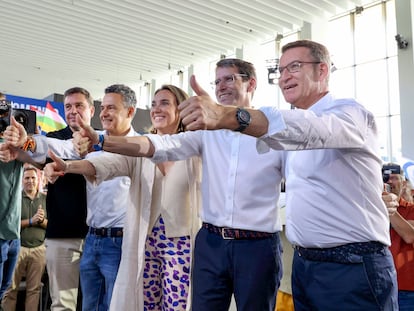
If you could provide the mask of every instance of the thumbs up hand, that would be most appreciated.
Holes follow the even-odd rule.
[[[43,170],[46,178],[47,178],[48,182],[52,183],[52,184],[56,182],[56,181],[59,177],[64,175],[67,166],[66,162],[57,156],[50,150],[48,152],[49,157],[54,161],[50,163],[49,163],[45,166]]]
[[[10,124],[6,129],[3,134],[7,144],[10,146],[14,147],[19,148],[23,146],[27,139],[27,133],[23,125],[19,123],[15,120],[14,116],[10,116]]]
[[[85,156],[88,152],[92,151],[92,145],[99,143],[99,135],[90,125],[83,121],[81,117],[77,114],[76,119],[80,127],[79,131],[74,132],[73,137],[73,143],[75,151],[81,156]]]
[[[224,107],[216,103],[202,87],[198,83],[194,75],[190,79],[190,84],[196,95],[181,103],[178,107],[183,124],[185,125],[187,130],[193,130],[208,129],[210,130],[219,129],[219,123],[224,111]]]

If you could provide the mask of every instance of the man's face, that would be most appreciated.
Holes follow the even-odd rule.
[[[307,109],[312,105],[320,98],[321,90],[321,77],[319,69],[321,64],[302,63],[298,72],[290,73],[286,68],[283,70],[279,79],[279,86],[286,101],[298,108]],[[280,59],[280,68],[283,68],[295,62],[312,62],[314,61],[309,54],[308,48],[302,47],[295,48],[291,48],[284,52]]]
[[[91,119],[94,113],[94,107],[90,106],[84,94],[79,93],[75,93],[65,97],[64,101],[64,105],[65,117],[67,123],[73,131],[79,131],[79,126],[76,120],[76,115],[80,115],[80,116],[85,123],[90,124]]]
[[[109,135],[119,136],[120,135],[124,135],[126,131],[130,129],[132,118],[132,114],[131,109],[126,108],[123,103],[123,99],[122,95],[115,93],[109,93],[104,96],[101,106],[100,118],[103,129],[107,131]]]
[[[398,174],[390,174],[388,179],[387,184],[389,184],[391,189],[390,191],[395,194],[399,197],[403,194],[402,193],[405,181],[404,180],[402,175]]]
[[[38,176],[36,171],[34,170],[26,170],[28,171],[24,171],[23,178],[23,190],[27,193],[33,193],[37,192],[38,186]]]
[[[234,67],[216,67],[216,81],[220,81],[215,87],[215,94],[218,102],[223,105],[249,106],[252,95],[252,87],[251,82],[256,82],[251,79],[247,81],[243,81],[243,77],[239,76],[238,68]]]

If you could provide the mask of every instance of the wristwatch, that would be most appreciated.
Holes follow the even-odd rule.
[[[251,117],[249,112],[243,108],[242,107],[238,107],[236,113],[236,118],[239,124],[239,126],[235,131],[243,132],[249,125],[251,121]]]

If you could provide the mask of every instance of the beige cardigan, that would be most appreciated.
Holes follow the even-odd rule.
[[[115,311],[143,311],[143,282],[142,277],[144,262],[144,254],[146,238],[149,225],[151,205],[152,191],[155,173],[155,164],[147,159],[136,158],[112,154],[105,154],[99,157],[88,159],[95,167],[96,171],[96,183],[118,176],[129,176],[131,180],[130,194],[135,205],[127,207],[122,248],[122,255],[117,277],[113,292],[110,306],[110,310]],[[194,243],[195,236],[200,227],[200,221],[198,217],[198,212],[201,207],[201,162],[198,156],[185,160],[190,195],[191,215],[190,227],[191,237],[191,243]],[[191,310],[191,297],[188,298],[187,310]],[[176,217],[181,217],[178,213]]]

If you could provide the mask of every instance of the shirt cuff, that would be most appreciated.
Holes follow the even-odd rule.
[[[268,120],[269,125],[268,126],[268,132],[262,136],[257,139],[256,148],[259,154],[263,154],[264,153],[269,152],[270,148],[267,142],[271,136],[282,131],[283,131],[287,128],[280,110],[274,107],[262,107],[258,109],[264,114]]]

